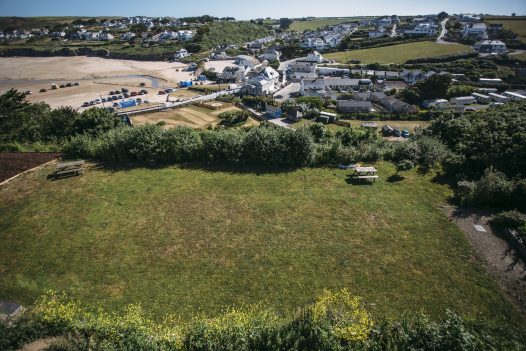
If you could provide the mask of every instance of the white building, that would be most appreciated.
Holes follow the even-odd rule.
[[[388,34],[383,26],[381,26],[376,29],[376,30],[368,32],[369,38],[375,38],[387,36]]]
[[[463,29],[462,34],[463,37],[466,38],[487,39],[488,37],[487,32],[487,28],[485,23],[474,23],[472,24],[466,24]]]
[[[98,37],[99,39],[100,40],[105,41],[109,41],[114,40],[114,36],[111,34],[107,32],[102,32],[104,33],[100,33]]]
[[[499,40],[483,40],[485,41],[480,41],[474,44],[473,48],[474,50],[479,52],[480,53],[495,53],[502,54],[508,52],[506,44]]]
[[[522,95],[518,93],[507,91],[503,93],[503,95],[509,97],[511,101],[522,101],[526,100],[526,96]]]
[[[404,31],[404,35],[409,36],[425,36],[423,35],[431,36],[436,34],[437,32],[437,27],[434,23],[430,22],[425,22],[427,23],[420,23],[415,26],[414,29]]]
[[[176,59],[176,60],[185,58],[191,55],[186,49],[182,48],[181,49],[177,51],[174,55],[174,59]]]
[[[317,72],[316,74],[317,66],[317,62],[301,61],[297,61],[289,64],[289,74],[290,78],[294,80],[305,79],[313,79],[317,77]]]
[[[281,53],[279,51],[271,49],[269,49],[259,56],[260,61],[261,60],[266,60],[270,62],[279,62],[280,60]]]
[[[262,66],[261,62],[254,57],[246,55],[239,55],[235,57],[235,63],[240,66],[247,67],[248,67],[253,70],[261,66]]]
[[[125,40],[127,41],[133,39],[136,35],[135,33],[131,32],[127,32],[122,34],[121,35],[121,40]]]
[[[493,101],[502,103],[506,103],[510,101],[510,98],[506,96],[495,93],[489,93],[488,95],[490,96]]]
[[[454,105],[467,105],[472,104],[476,102],[475,97],[471,96],[465,96],[463,97],[458,97],[452,98],[450,99],[450,103]]]

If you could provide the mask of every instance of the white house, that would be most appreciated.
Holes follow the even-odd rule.
[[[316,74],[317,66],[317,62],[301,61],[297,61],[289,64],[289,75],[291,79],[313,79],[317,77],[317,72]]]
[[[327,90],[354,91],[363,91],[370,90],[374,87],[370,79],[353,79],[349,78],[329,77],[322,77],[324,78],[310,79],[301,79],[301,87],[300,91],[301,95],[306,95],[306,90],[322,91]]]
[[[177,51],[174,55],[174,59],[176,59],[176,60],[185,58],[191,55],[186,49],[182,48],[181,49]]]
[[[488,37],[487,32],[487,28],[485,23],[474,23],[470,24],[466,24],[463,29],[462,31],[462,35],[464,38],[468,38],[487,39]]]
[[[386,33],[385,29],[383,26],[381,26],[376,29],[376,30],[368,32],[369,38],[376,38],[386,36],[389,34],[387,33]]]
[[[495,53],[502,54],[508,52],[506,44],[499,40],[483,40],[485,41],[480,41],[474,44],[473,48],[474,50],[479,52],[480,53]]]
[[[181,41],[190,41],[193,39],[194,35],[193,31],[186,30],[182,30],[177,32],[178,40]]]
[[[279,86],[279,80],[280,76],[277,71],[270,67],[265,67],[254,77],[248,79],[244,87],[243,85],[242,92],[245,94],[251,95],[260,96],[270,95],[277,91]]]
[[[114,36],[111,34],[107,32],[103,32],[99,34],[99,40],[105,41],[109,41],[114,40]]]
[[[235,57],[235,63],[240,66],[247,67],[248,67],[253,70],[261,66],[262,66],[261,62],[254,57],[246,55],[239,55]]]
[[[304,61],[320,63],[322,63],[324,60],[323,56],[318,52],[316,51],[314,51],[310,53],[302,60]]]
[[[135,33],[131,32],[127,32],[122,34],[121,35],[121,40],[125,40],[127,41],[133,39],[136,35]]]
[[[261,60],[266,60],[270,62],[279,62],[280,60],[281,53],[278,51],[273,49],[269,49],[259,56],[260,61]]]
[[[430,36],[435,35],[437,32],[437,27],[434,23],[430,22],[425,22],[427,23],[420,23],[415,26],[414,29],[404,31],[404,35],[409,36],[421,36],[425,35]]]
[[[491,102],[491,97],[487,95],[482,94],[474,92],[473,94],[472,92],[472,96],[476,99],[478,103],[487,103]]]

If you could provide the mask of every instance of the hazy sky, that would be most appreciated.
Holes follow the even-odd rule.
[[[238,19],[319,16],[328,16],[332,17],[362,15],[379,15],[390,14],[409,15],[435,13],[443,10],[449,13],[471,12],[475,13],[510,14],[514,11],[518,15],[526,15],[526,0],[315,0],[265,0],[261,1],[229,0],[81,0],[0,0],[0,16],[132,16],[136,15],[181,17],[208,14],[219,17],[231,16]]]

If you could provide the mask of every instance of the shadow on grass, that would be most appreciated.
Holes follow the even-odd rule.
[[[300,169],[301,167],[277,167],[266,166],[244,165],[210,164],[202,162],[178,163],[179,164],[167,163],[160,163],[154,164],[135,162],[137,163],[111,162],[97,162],[93,168],[99,170],[112,173],[123,172],[139,169],[145,169],[149,170],[160,169],[171,167],[188,170],[197,170],[209,172],[217,172],[237,174],[253,174],[257,175],[268,174],[274,174],[289,173]]]
[[[348,175],[346,179],[346,183],[351,185],[360,186],[370,186],[374,184],[374,181],[372,181],[364,179],[360,179],[352,175]]]
[[[405,179],[406,178],[398,174],[393,174],[395,175],[392,175],[387,178],[387,182],[392,183],[399,182]]]

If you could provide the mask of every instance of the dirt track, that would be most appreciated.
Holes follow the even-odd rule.
[[[491,214],[483,211],[470,209],[448,209],[448,214],[451,220],[456,223],[466,236],[472,246],[478,257],[486,268],[494,277],[502,288],[516,305],[526,314],[526,263],[518,257],[516,253],[508,244],[508,243],[494,232],[488,223]],[[472,226],[475,224],[482,225],[486,232],[479,232]]]

